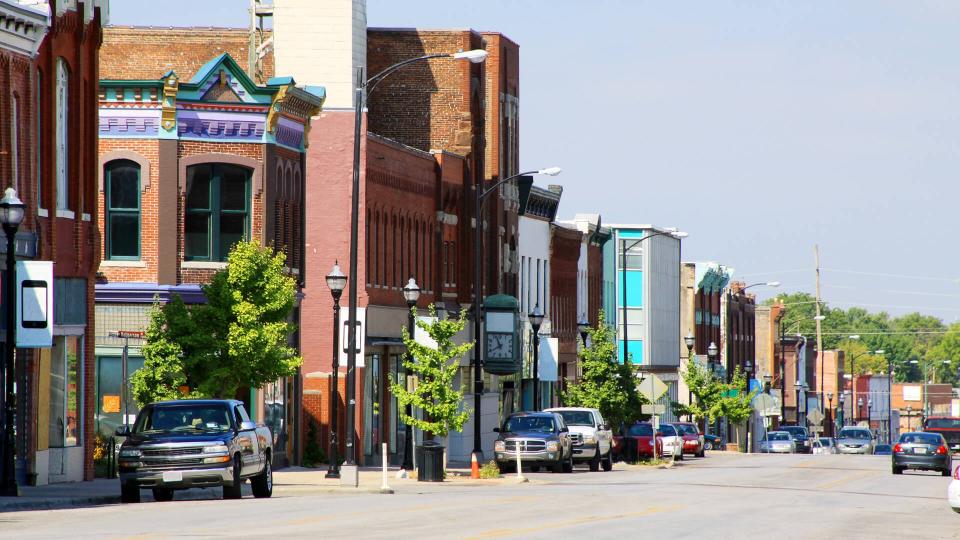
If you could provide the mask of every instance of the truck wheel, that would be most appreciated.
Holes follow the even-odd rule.
[[[599,471],[601,463],[601,458],[599,446],[596,450],[595,456],[590,460],[589,465],[589,469],[591,472],[595,472]]]
[[[562,471],[565,473],[572,473],[574,469],[574,463],[572,454],[562,465]]]
[[[174,492],[172,489],[162,488],[153,488],[152,491],[155,501],[160,502],[168,502],[173,500],[174,496]]]
[[[234,458],[233,462],[232,481],[232,485],[223,485],[223,499],[238,499],[242,498],[242,488],[243,480],[241,476],[241,459],[238,453]]]
[[[562,473],[565,465],[563,460],[561,459],[556,462],[556,463],[552,465],[551,472],[554,473]]]
[[[613,462],[612,449],[609,449],[606,458],[602,462],[602,467],[605,472],[611,471],[613,467]]]
[[[139,485],[125,483],[121,485],[121,503],[140,503],[141,501]]]
[[[271,459],[269,454],[266,454],[266,459],[263,470],[260,475],[254,477],[251,481],[251,486],[253,494],[256,498],[267,498],[271,497],[273,484]]]
[[[512,472],[515,466],[508,463],[504,463],[498,462],[497,464],[500,474],[506,474]]]

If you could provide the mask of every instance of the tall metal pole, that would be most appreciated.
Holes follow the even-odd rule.
[[[820,265],[819,250],[817,245],[814,246],[815,257],[816,279],[816,296],[815,300],[816,316],[816,329],[817,353],[815,357],[820,363],[819,391],[820,395],[818,401],[820,406],[819,408],[822,415],[824,407],[823,399],[825,387],[824,384],[824,362],[822,345],[821,310],[820,271]]]
[[[357,71],[355,95],[355,119],[353,169],[351,208],[350,250],[348,297],[348,346],[346,382],[346,416],[345,420],[346,440],[345,448],[346,453],[345,465],[356,466],[355,435],[355,408],[357,339],[358,265],[358,233],[360,174],[360,160],[362,117],[364,105],[364,89],[363,68],[359,67]]]
[[[892,385],[893,371],[890,356],[887,357],[888,387],[888,407],[887,430],[888,437],[887,442],[888,444],[892,444]]]
[[[4,224],[3,228],[7,238],[5,298],[6,302],[6,340],[4,350],[3,382],[3,419],[2,477],[0,475],[0,496],[18,496],[19,492],[15,476],[14,451],[14,369],[16,342],[16,276],[15,243],[16,227]]]
[[[410,471],[413,470],[413,438],[412,427],[409,422],[405,422],[405,427],[404,452],[402,464],[402,469]],[[408,333],[411,340],[415,338],[415,321],[414,314],[412,310],[416,303],[408,303]],[[412,416],[412,406],[408,403],[405,408],[405,413],[408,418]],[[408,373],[405,367],[403,370],[404,376],[404,386],[406,384]],[[414,360],[408,349],[406,354],[410,363]]]
[[[627,305],[627,272],[626,239],[620,239],[621,255],[621,270],[622,292],[622,304],[621,308],[623,323],[622,327],[623,333],[622,355],[624,364],[629,366],[628,347]]]
[[[338,442],[337,437],[339,393],[339,368],[340,324],[340,307],[339,302],[342,290],[332,290],[333,300],[333,328],[332,365],[332,379],[330,389],[329,453],[329,464],[325,478],[340,478],[340,460],[338,456]]]
[[[539,324],[534,324],[532,329],[533,331],[533,411],[539,411],[541,407],[540,386],[538,361],[539,353]]]
[[[482,229],[483,225],[482,206],[484,183],[478,180],[475,184],[475,217],[474,274],[474,338],[475,342],[473,355],[474,363],[474,440],[473,453],[479,461],[483,454],[481,436],[481,405],[483,389],[482,371],[483,343],[481,332],[482,302],[483,295],[482,276]]]

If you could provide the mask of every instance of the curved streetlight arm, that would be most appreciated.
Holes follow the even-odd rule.
[[[480,194],[480,199],[484,201],[486,197],[500,186],[508,182],[523,176],[538,174],[541,171],[537,170],[533,170],[516,174],[501,180],[494,184],[488,188],[484,189]]]
[[[431,54],[402,61],[391,66],[383,70],[371,77],[366,81],[362,83],[361,88],[366,89],[368,94],[372,92],[376,85],[392,73],[397,70],[409,64],[435,58],[441,58],[452,57],[455,55],[448,53],[438,53],[436,54]]]

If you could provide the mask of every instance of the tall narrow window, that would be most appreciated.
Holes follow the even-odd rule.
[[[186,214],[184,224],[185,246],[185,259],[190,260],[225,261],[233,244],[249,237],[249,227],[250,199],[249,188],[251,173],[250,169],[230,164],[204,164],[188,167],[187,172]]]
[[[69,71],[66,63],[61,57],[57,61],[56,86],[56,152],[57,210],[69,210],[69,185],[68,181],[69,165],[68,159],[69,155],[68,140],[69,128],[68,124],[69,118],[68,103],[69,93]]]
[[[42,102],[43,74],[39,70],[37,73],[36,100],[36,132],[34,138],[36,142],[36,199],[38,208],[44,208],[42,196],[43,196],[42,185],[43,159],[42,149],[43,145],[42,134],[42,127],[43,111]]]
[[[104,173],[104,190],[106,239],[105,244],[106,258],[113,260],[136,260],[140,258],[140,167],[137,163],[127,160],[116,160],[107,164]]]
[[[23,187],[20,183],[19,170],[19,144],[18,133],[20,128],[19,123],[19,100],[17,95],[13,95],[11,103],[11,132],[10,145],[12,173],[12,181],[18,191],[23,193]]]

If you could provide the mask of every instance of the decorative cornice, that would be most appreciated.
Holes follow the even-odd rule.
[[[30,57],[35,56],[50,25],[49,15],[35,8],[21,5],[7,0],[0,0],[0,49],[4,49]]]
[[[168,131],[174,131],[177,126],[177,105],[176,100],[179,87],[179,78],[174,71],[170,71],[164,78],[161,120],[162,128]]]

